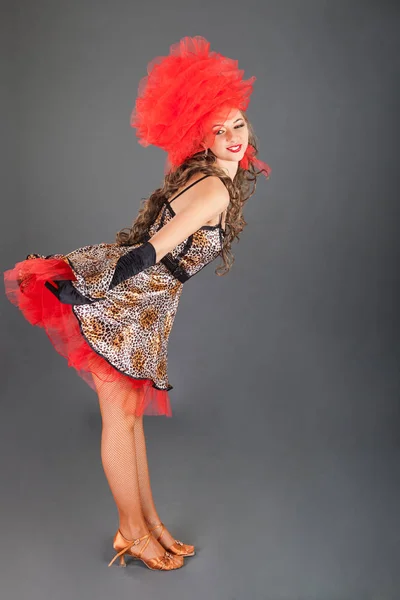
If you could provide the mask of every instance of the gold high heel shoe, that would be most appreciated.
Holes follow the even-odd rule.
[[[120,566],[126,567],[124,555],[125,553],[135,559],[142,560],[149,569],[156,570],[173,570],[182,567],[184,563],[184,558],[182,557],[178,564],[176,559],[180,558],[166,551],[162,557],[146,558],[142,557],[143,553],[150,541],[151,532],[139,538],[132,540],[127,540],[118,528],[118,530],[114,537],[113,546],[117,553],[115,557],[111,561],[108,566],[111,566],[114,561],[120,556]],[[147,540],[138,555],[133,552],[133,546],[137,546],[141,541],[147,539]]]
[[[194,545],[189,545],[184,543],[179,540],[175,539],[173,544],[167,548],[168,551],[173,553],[176,556],[183,556],[181,557],[191,556],[195,555]],[[161,532],[157,538],[156,538],[159,542],[164,532],[165,527],[163,523],[160,522],[148,531],[152,532],[155,529],[161,526]]]

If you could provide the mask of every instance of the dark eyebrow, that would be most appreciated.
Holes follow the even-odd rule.
[[[236,123],[238,121],[242,119],[244,120],[244,118],[242,117],[240,117],[233,122]],[[216,126],[220,126],[224,125],[222,124],[216,123],[218,124],[214,124],[213,127],[214,128]]]

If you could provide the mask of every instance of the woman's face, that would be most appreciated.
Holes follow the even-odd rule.
[[[205,145],[215,154],[218,159],[226,161],[240,161],[243,157],[248,145],[248,129],[247,124],[242,115],[242,111],[236,109],[232,109],[225,121],[221,124],[216,118],[211,125],[211,134],[208,138],[208,145],[206,138]]]

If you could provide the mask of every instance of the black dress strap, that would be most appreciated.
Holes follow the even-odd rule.
[[[210,176],[208,174],[203,177],[191,183],[190,185],[185,188],[174,197],[173,200],[167,202],[170,204],[178,197],[193,186],[201,181],[206,178]]]
[[[187,190],[199,182],[208,177],[212,175],[207,174],[195,181],[185,188],[170,201],[169,200],[165,200],[168,205],[171,205],[173,201]],[[222,218],[225,211],[223,211],[220,215],[219,224],[219,228],[222,229]]]

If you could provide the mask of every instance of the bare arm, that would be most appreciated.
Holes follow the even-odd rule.
[[[201,227],[210,219],[224,210],[229,203],[229,192],[219,178],[210,177],[198,184],[199,189],[185,208],[176,215],[154,235],[141,245],[136,247],[118,259],[108,290],[112,289],[120,283],[159,262],[164,256]]]
[[[218,215],[225,210],[229,203],[229,192],[221,180],[217,177],[211,176],[198,183],[196,187],[196,194],[191,202],[156,233],[149,240],[156,252],[156,262],[160,261],[166,254],[172,251],[175,247],[214,217]]]

